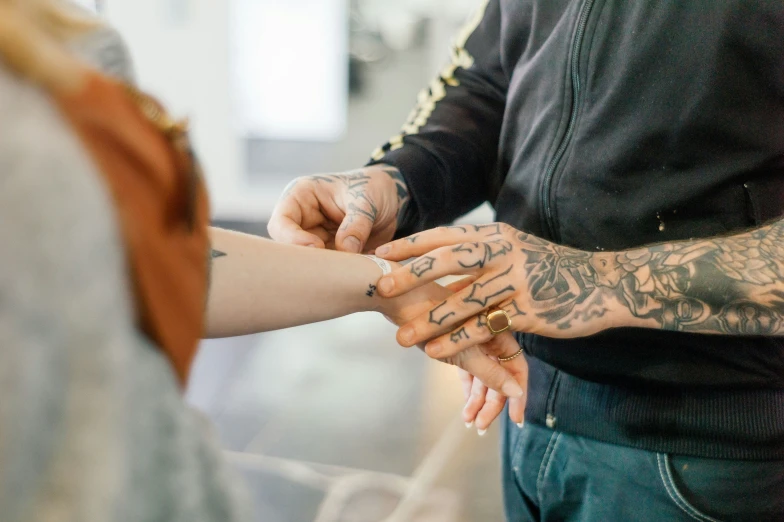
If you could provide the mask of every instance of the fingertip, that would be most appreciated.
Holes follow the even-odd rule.
[[[357,254],[361,252],[363,247],[362,241],[357,237],[353,235],[348,235],[338,242],[339,250],[349,253]]]
[[[428,356],[432,358],[437,359],[441,357],[443,352],[443,348],[441,342],[437,340],[428,343],[425,347],[425,351]]]
[[[413,346],[414,342],[415,332],[412,326],[404,326],[398,330],[396,337],[398,342],[401,346],[408,347]]]
[[[393,297],[394,291],[396,286],[394,278],[390,274],[381,278],[378,283],[378,288],[379,292],[382,297]]]

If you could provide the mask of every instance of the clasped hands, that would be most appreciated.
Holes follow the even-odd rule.
[[[495,358],[512,356],[519,348],[510,332],[494,336],[487,323],[487,313],[492,310],[503,310],[511,323],[510,331],[527,332],[552,337],[574,337],[590,335],[611,326],[599,316],[581,320],[573,307],[587,292],[582,292],[577,274],[570,282],[569,271],[586,271],[581,252],[554,244],[500,223],[493,224],[441,227],[383,245],[376,249],[376,255],[395,262],[414,258],[379,281],[379,291],[383,297],[395,298],[450,275],[463,275],[467,277],[450,288],[454,293],[401,326],[397,335],[398,343],[408,347],[425,343],[424,350],[433,358],[455,363],[455,358],[470,356],[475,349]],[[524,357],[496,363],[517,377],[528,375]],[[469,419],[485,391],[474,379],[470,398],[464,415]],[[487,395],[488,410],[481,410],[483,425],[486,417],[498,411],[497,404],[503,405],[503,396],[491,390]],[[523,399],[511,396],[510,415],[517,423],[522,422]],[[462,374],[466,387],[471,377]]]
[[[524,356],[500,363],[497,358],[509,357],[520,349],[511,331],[529,332],[554,337],[589,335],[607,327],[600,295],[588,296],[593,286],[613,286],[618,280],[614,259],[587,258],[587,253],[565,248],[500,224],[441,227],[389,243],[401,211],[410,198],[403,176],[393,167],[378,165],[351,172],[298,178],[284,192],[268,226],[271,237],[286,243],[358,253],[370,252],[392,261],[414,260],[379,281],[379,293],[390,301],[381,312],[401,327],[397,336],[401,346],[422,345],[429,356],[454,364],[468,373],[460,372],[468,400],[463,414],[467,423],[475,420],[480,433],[500,414],[508,396],[510,400],[509,416],[518,424],[522,423],[528,372]],[[486,326],[485,315],[490,308],[504,309],[511,321],[510,331],[494,336]],[[433,283],[446,275],[468,276],[446,288]]]

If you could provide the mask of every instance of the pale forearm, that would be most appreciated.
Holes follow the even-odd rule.
[[[361,311],[378,309],[383,301],[376,294],[374,285],[381,275],[381,269],[371,261],[360,256],[319,249],[280,244],[254,236],[213,228],[211,234],[213,252],[211,282],[207,310],[207,337],[222,337],[249,334],[325,320]]]

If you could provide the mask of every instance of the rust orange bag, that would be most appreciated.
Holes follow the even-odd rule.
[[[173,122],[159,104],[131,88],[96,73],[91,73],[85,88],[74,94],[57,95],[55,102],[80,139],[102,175],[114,201],[130,268],[139,327],[165,352],[172,364],[180,384],[184,386],[204,328],[204,313],[208,282],[209,212],[206,190],[196,162],[192,156],[184,129]]]

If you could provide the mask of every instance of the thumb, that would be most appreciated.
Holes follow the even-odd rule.
[[[365,197],[352,198],[348,203],[346,214],[342,222],[339,230],[335,238],[336,249],[342,251],[354,253],[361,253],[371,234],[377,215],[377,210],[374,204],[370,200]]]

